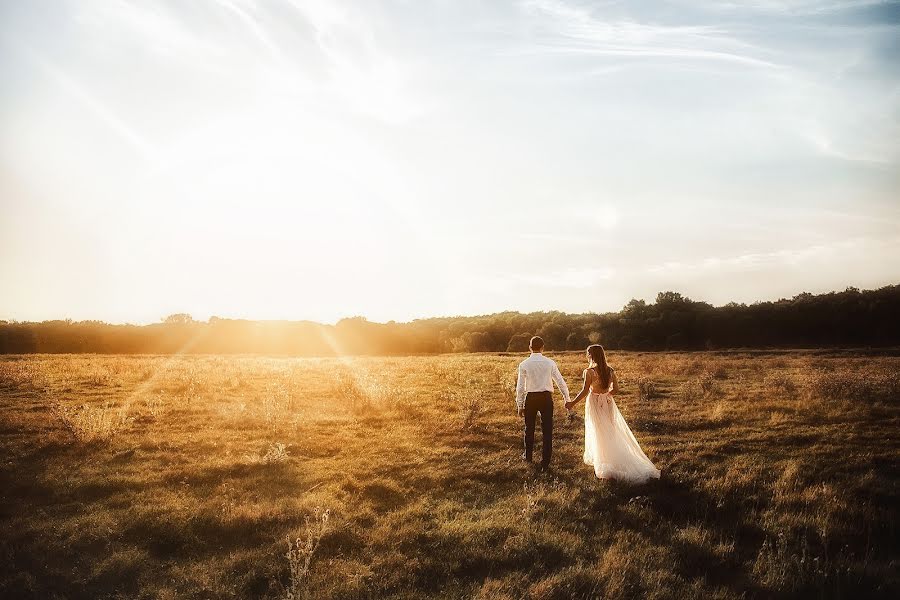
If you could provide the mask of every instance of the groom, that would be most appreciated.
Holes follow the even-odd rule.
[[[528,462],[532,461],[535,428],[537,413],[541,414],[542,440],[542,470],[548,470],[552,452],[552,426],[553,414],[552,383],[554,381],[568,403],[570,399],[568,388],[555,362],[543,356],[544,340],[536,336],[531,338],[529,345],[531,356],[519,364],[516,391],[516,403],[519,416],[524,418],[525,423],[523,459]]]

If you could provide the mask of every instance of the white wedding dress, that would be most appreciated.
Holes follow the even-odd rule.
[[[643,483],[652,478],[660,478],[660,472],[648,458],[641,448],[615,403],[613,396],[607,393],[602,394],[592,391],[588,395],[585,407],[585,443],[583,461],[592,466],[597,477],[603,479],[613,479],[633,483]]]

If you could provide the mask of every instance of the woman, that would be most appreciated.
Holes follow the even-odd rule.
[[[641,483],[660,476],[660,472],[645,455],[617,407],[613,397],[619,390],[615,372],[607,363],[604,348],[599,345],[592,345],[587,348],[589,367],[583,371],[583,388],[576,397],[565,405],[568,410],[586,396],[585,417],[585,434],[584,463],[593,466],[597,477],[603,479],[613,479],[636,483]]]

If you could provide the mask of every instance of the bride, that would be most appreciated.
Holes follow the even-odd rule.
[[[643,452],[616,405],[613,397],[619,390],[615,372],[607,363],[604,348],[597,344],[587,347],[587,353],[590,363],[583,373],[583,388],[576,397],[565,405],[568,410],[586,396],[585,417],[585,443],[583,459],[585,464],[592,465],[598,478],[620,480],[632,483],[643,483],[652,478],[659,478],[660,472]]]

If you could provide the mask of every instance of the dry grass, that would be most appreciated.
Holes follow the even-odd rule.
[[[640,487],[597,481],[581,462],[582,421],[557,419],[553,472],[543,476],[520,462],[521,421],[514,413],[514,368],[520,356],[471,355],[407,358],[310,359],[239,357],[28,356],[0,358],[0,597],[19,598],[584,598],[893,597],[900,591],[897,568],[899,358],[801,352],[773,355],[728,353],[610,354],[624,392],[617,402],[648,454],[664,472],[661,479]],[[579,353],[557,356],[571,387],[578,389],[583,359]]]
[[[327,532],[330,513],[328,509],[323,510],[316,506],[312,517],[307,517],[304,530],[302,534],[293,539],[288,539],[288,551],[286,555],[290,572],[289,582],[285,595],[285,600],[300,600],[310,597],[315,597],[314,592],[308,588],[308,583],[312,560],[317,549],[322,539]]]
[[[104,441],[109,439],[126,426],[129,419],[128,412],[128,406],[114,407],[109,402],[99,405],[85,404],[78,406],[68,406],[54,401],[52,405],[52,412],[69,432],[75,440],[82,442]]]

